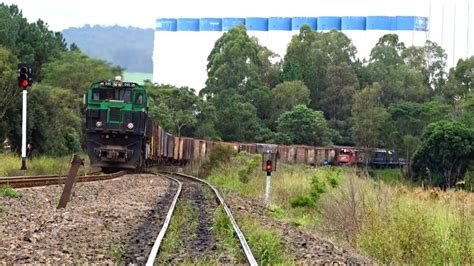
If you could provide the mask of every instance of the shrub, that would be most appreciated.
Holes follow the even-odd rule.
[[[222,164],[230,161],[230,159],[236,155],[236,151],[231,147],[224,145],[217,144],[213,149],[209,156],[203,163],[199,172],[199,176],[201,177],[205,177],[209,176],[212,170],[218,167]]]

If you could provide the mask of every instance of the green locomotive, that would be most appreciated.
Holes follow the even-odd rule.
[[[151,133],[150,126],[152,123],[148,115],[148,98],[144,88],[139,84],[132,82],[122,82],[119,76],[114,80],[102,81],[93,83],[84,95],[84,103],[86,107],[86,143],[87,151],[92,166],[100,167],[105,171],[113,169],[134,169],[141,168],[144,164],[145,155],[147,142]]]

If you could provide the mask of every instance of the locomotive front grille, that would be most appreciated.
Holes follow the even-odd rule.
[[[122,112],[121,108],[110,107],[109,112],[109,122],[115,123],[119,123],[122,122]]]

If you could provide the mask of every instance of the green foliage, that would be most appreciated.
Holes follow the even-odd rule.
[[[1,41],[0,44],[0,119],[1,121],[7,111],[11,106],[18,98],[14,97],[20,93],[16,88],[16,79],[15,81],[16,73],[16,68],[13,68],[17,62],[16,57],[7,49],[1,46]],[[2,133],[1,128],[0,129],[0,133]]]
[[[261,227],[257,220],[249,216],[238,217],[239,224],[246,237],[246,239],[250,247],[252,247],[252,251],[259,265],[272,265],[291,262],[295,259],[285,250],[287,250],[283,244],[281,237],[278,231]]]
[[[386,118],[386,112],[380,101],[381,89],[378,84],[375,84],[371,87],[367,87],[355,94],[354,99],[354,103],[352,109],[352,113],[354,120],[353,134],[358,146],[365,147],[377,147],[380,134],[380,126]]]
[[[274,204],[270,204],[269,209],[269,211],[270,215],[278,219],[281,219],[286,218],[286,214],[284,209],[280,206]]]
[[[262,85],[259,74],[262,63],[259,57],[259,47],[256,42],[251,39],[247,34],[244,26],[237,26],[225,33],[217,40],[213,49],[208,57],[208,63],[207,67],[208,77],[205,88],[200,92],[204,94],[217,94],[230,89],[240,93],[244,93],[248,90]]]
[[[3,197],[16,198],[20,197],[20,193],[14,190],[11,186],[7,185],[5,185],[0,187],[0,197]]]
[[[304,105],[297,105],[290,111],[284,113],[277,119],[277,128],[278,132],[287,135],[293,144],[304,144],[318,146],[330,145],[330,130],[322,112],[320,111],[314,111]]]
[[[124,253],[126,250],[126,245],[122,244],[111,244],[107,249],[107,253],[113,258],[115,262],[121,262],[123,258]]]
[[[93,59],[82,53],[77,51],[75,52],[70,52],[62,53],[58,59],[53,62],[45,64],[43,68],[43,81],[47,84],[72,90],[76,95],[81,96],[93,82],[112,79],[118,75],[122,76],[122,70],[118,67],[114,68],[104,61]]]
[[[447,83],[443,90],[442,94],[447,101],[451,103],[454,103],[460,99],[465,98],[468,94],[474,90],[474,56],[469,57],[471,58],[465,59],[460,59],[457,63],[456,67],[450,69]]]
[[[232,224],[224,210],[222,206],[219,206],[214,213],[212,230],[219,240],[218,244],[220,250],[227,254],[230,254],[230,257],[237,259],[237,261],[241,261],[244,259],[238,238],[234,233],[234,228],[233,230]]]
[[[292,109],[295,105],[301,104],[308,105],[309,101],[310,91],[302,81],[286,81],[279,84],[271,91],[272,95],[271,116],[273,119],[277,119],[281,114]]]
[[[446,81],[446,65],[447,55],[443,48],[437,44],[429,40],[428,39],[423,47],[409,47],[403,51],[401,55],[406,63],[410,68],[414,69],[423,74],[425,84],[430,87],[437,93],[441,93]]]
[[[474,241],[472,215],[472,198],[468,193],[449,191],[444,193],[437,190],[428,191],[417,188],[413,189],[402,186],[389,186],[383,183],[355,178],[348,178],[343,184],[323,195],[319,202],[323,225],[327,231],[334,232],[338,239],[346,241],[383,264],[414,264],[418,265],[433,264],[470,264],[474,259],[474,252],[472,248]]]
[[[334,169],[330,168],[323,171],[319,171],[311,177],[311,189],[308,195],[298,195],[291,201],[291,205],[293,208],[298,207],[309,207],[313,206],[318,201],[322,194],[326,193],[328,189],[328,186],[332,188],[336,188],[342,180],[341,171],[338,169]]]
[[[375,47],[372,49],[370,62],[366,69],[367,81],[369,85],[375,82],[380,83],[381,89],[381,101],[385,107],[392,103],[403,100],[408,101],[415,101],[420,102],[428,99],[430,95],[430,90],[424,83],[424,78],[422,73],[405,65],[401,54],[405,48],[404,44],[400,42],[397,35],[393,34],[388,34],[381,37]]]
[[[215,96],[212,101],[216,108],[219,111],[216,116],[215,128],[224,141],[233,141],[252,142],[259,141],[261,138],[260,132],[263,130],[259,120],[256,114],[257,109],[242,96],[230,90],[228,90]]]
[[[251,175],[256,171],[254,170],[259,168],[261,162],[258,157],[246,157],[241,155],[239,156],[242,161],[243,161],[243,165],[244,167],[238,171],[239,180],[243,183],[248,183]]]
[[[446,187],[452,187],[457,181],[462,179],[466,173],[469,162],[474,159],[474,131],[468,128],[464,125],[458,122],[448,121],[441,121],[427,125],[422,137],[420,146],[418,146],[413,158],[413,169],[418,176],[435,175],[443,176],[442,184],[437,184]]]
[[[355,60],[356,49],[348,37],[342,33],[334,30],[326,33],[316,32],[312,31],[308,25],[301,26],[299,34],[294,36],[288,46],[281,76],[281,80],[294,80],[301,79],[310,90],[311,106],[316,109],[321,109],[322,94],[327,88],[327,69],[331,66],[346,64],[350,66],[354,64]]]
[[[6,212],[7,208],[5,205],[1,204],[0,205],[0,214],[4,214],[2,213]]]
[[[35,85],[31,91],[29,97],[29,103],[28,128],[36,155],[40,154],[59,155],[57,156],[68,155],[81,151],[81,125],[82,121],[80,113],[80,101],[72,91],[60,88],[41,85]]]
[[[204,161],[201,166],[201,168],[199,174],[202,177],[206,177],[210,174],[212,170],[218,167],[222,164],[227,163],[231,160],[230,159],[236,155],[236,151],[231,147],[224,145],[216,145],[210,154],[209,158]]]

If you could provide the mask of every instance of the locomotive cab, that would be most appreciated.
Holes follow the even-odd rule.
[[[86,107],[86,123],[85,127],[87,138],[87,150],[92,166],[96,166],[104,168],[115,168],[134,169],[141,166],[143,162],[143,147],[145,144],[146,131],[148,120],[147,109],[147,96],[143,87],[133,82],[124,82],[116,78],[116,80],[110,81],[104,81],[93,83],[84,96]]]

